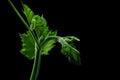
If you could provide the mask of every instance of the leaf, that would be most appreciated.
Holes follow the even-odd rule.
[[[67,43],[64,38],[60,37],[59,39],[59,43],[60,42],[62,46],[61,53],[67,57],[70,62],[76,64],[80,64],[80,52],[72,46],[73,44],[72,45]],[[66,36],[66,38],[67,38],[67,37]],[[71,38],[72,38],[72,37],[71,36]],[[72,41],[71,40],[71,42],[72,42]],[[74,46],[75,46],[75,45],[74,44]]]
[[[35,45],[33,40],[32,37],[28,31],[25,35],[25,33],[21,34],[20,33],[20,37],[22,42],[22,48],[20,52],[26,57],[29,59],[33,59],[35,54],[34,55],[35,51]]]
[[[24,11],[23,11],[29,23],[30,27],[30,28],[32,31],[35,30],[37,37],[42,37],[40,36],[44,34],[44,37],[47,33],[48,31],[49,33],[48,25],[47,27],[47,22],[43,16],[42,14],[42,16],[36,15],[35,14],[31,16],[30,13],[34,13],[27,5],[23,4]]]
[[[50,40],[44,45],[46,46],[42,47],[42,51],[41,49],[43,55],[49,55],[49,51],[55,46],[56,41],[54,40]]]
[[[22,3],[24,9],[23,13],[24,13],[27,19],[29,24],[31,24],[31,21],[34,15],[34,13],[26,4]]]
[[[35,15],[32,17],[31,24],[34,24],[35,23],[37,27],[41,27],[39,26],[43,27],[46,27],[47,25],[47,23],[44,17],[43,16],[42,14],[41,18],[39,15]]]
[[[48,55],[50,50],[55,46],[55,44],[57,41],[53,39],[47,40],[49,36],[56,36],[57,35],[57,31],[52,32],[51,30],[47,35],[44,41],[42,42],[46,41],[45,42],[42,48],[42,54],[44,55]]]

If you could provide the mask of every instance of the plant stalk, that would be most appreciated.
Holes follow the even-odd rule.
[[[37,80],[39,74],[41,61],[41,49],[36,47],[35,45],[35,55],[34,62],[31,74],[30,79],[31,80]]]
[[[25,26],[29,31],[37,45],[38,48],[39,46],[39,45],[37,41],[37,38],[34,32],[32,31],[31,30],[29,26],[22,16],[21,15],[14,5],[10,0],[9,0],[8,1],[18,16],[21,20]]]

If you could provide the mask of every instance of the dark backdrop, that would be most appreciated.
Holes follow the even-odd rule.
[[[50,0],[24,0],[23,2],[29,6],[36,14],[40,14],[41,15],[43,14],[47,21],[50,28],[50,29],[54,30],[58,29],[58,35],[64,36],[68,35],[72,35],[77,37],[81,40],[80,42],[76,42],[77,49],[80,51],[81,65],[77,66],[77,65],[70,64],[64,56],[60,54],[60,44],[56,44],[59,45],[50,51],[50,55],[48,56],[43,56],[42,59],[41,68],[40,72],[39,79],[46,80],[50,79],[54,80],[59,79],[79,79],[83,80],[88,78],[90,79],[94,79],[95,77],[99,78],[104,77],[106,72],[106,68],[102,62],[104,58],[100,58],[102,54],[100,50],[104,49],[97,46],[102,43],[101,40],[101,33],[98,33],[101,31],[101,27],[104,23],[103,19],[103,14],[101,11],[101,6],[97,6],[100,5],[97,1],[94,5],[94,3],[89,1],[83,1],[73,0],[69,1],[61,0],[54,0],[56,1]],[[12,77],[13,77],[17,80],[29,80],[30,75],[32,68],[33,61],[32,60],[30,61],[19,52],[21,48],[21,42],[18,33],[23,33],[27,30],[10,5],[7,1],[3,1],[1,0],[0,5],[1,21],[1,23],[2,29],[0,29],[3,35],[3,38],[1,38],[3,41],[2,45],[4,46],[0,45],[6,50],[0,49],[3,50],[6,57],[4,60],[8,71],[4,71],[6,76],[13,73]],[[20,2],[20,0],[11,0],[19,11],[22,13],[22,6]]]

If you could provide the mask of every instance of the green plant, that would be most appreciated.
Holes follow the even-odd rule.
[[[22,3],[24,9],[23,12],[25,14],[27,21],[24,20],[24,19],[18,11],[10,0],[8,0],[8,1],[21,20],[24,24],[27,29],[26,33],[24,33],[20,34],[20,36],[22,43],[22,47],[23,47],[20,52],[29,59],[34,59],[34,62],[32,72],[30,78],[30,80],[37,80],[37,77],[39,73],[41,60],[41,56],[44,55],[49,55],[49,53],[48,52],[54,47],[56,42],[59,42],[61,45],[62,46],[61,53],[66,56],[71,63],[75,64],[79,64],[80,62],[80,52],[76,49],[74,43],[72,42],[76,41],[80,41],[81,40],[74,36],[64,36],[66,37],[57,36],[57,31],[55,31],[49,30],[49,28],[47,24],[47,22],[43,16],[44,15],[40,16],[35,14],[34,13],[26,4]]]

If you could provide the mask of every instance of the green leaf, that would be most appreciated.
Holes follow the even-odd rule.
[[[56,41],[54,40],[50,40],[46,43],[45,44],[43,48],[42,46],[42,50],[41,50],[43,55],[49,55],[49,51],[55,46]]]
[[[31,24],[34,24],[35,23],[37,27],[41,27],[39,26],[43,27],[46,27],[47,25],[47,23],[44,17],[43,16],[42,14],[41,18],[39,15],[35,15],[32,17]]]
[[[67,57],[70,62],[76,64],[80,64],[80,53],[77,49],[76,50],[74,46],[76,45],[72,46],[74,45],[72,44],[73,45],[69,44],[68,43],[66,40],[66,39],[72,43],[72,40],[70,40],[66,37],[67,38],[63,37],[65,38],[60,37],[59,39],[59,43],[60,42],[62,46],[61,53]],[[74,36],[73,39],[74,41]],[[72,37],[71,36],[71,38],[72,38]]]
[[[42,42],[45,42],[42,48],[42,50],[41,50],[43,55],[48,55],[50,50],[55,46],[55,43],[58,42],[54,39],[47,40],[49,36],[56,36],[57,35],[57,31],[51,32],[53,31],[49,31],[49,32],[46,37],[44,41]]]
[[[47,22],[43,16],[42,14],[42,16],[36,15],[35,14],[31,16],[30,13],[34,13],[27,5],[23,4],[24,11],[23,11],[29,23],[30,27],[30,28],[32,31],[35,30],[35,32],[38,38],[42,36],[44,33],[44,37],[49,31],[48,26],[47,27]]]
[[[26,4],[22,3],[24,9],[23,13],[24,13],[27,19],[29,24],[31,24],[31,21],[34,15],[34,13]]]
[[[20,33],[20,37],[22,42],[22,48],[20,52],[26,57],[29,59],[33,59],[35,54],[34,55],[35,51],[35,44],[32,37],[28,31],[25,35],[25,33],[21,34]]]

